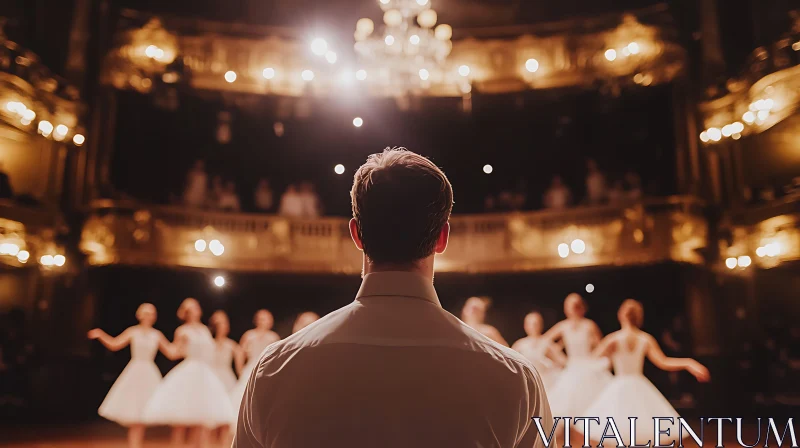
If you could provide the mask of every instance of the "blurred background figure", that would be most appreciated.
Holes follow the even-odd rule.
[[[279,215],[288,218],[300,218],[304,216],[305,206],[303,200],[303,196],[299,193],[296,184],[290,184],[282,195],[278,212]]]
[[[319,320],[320,316],[316,313],[309,311],[300,314],[295,321],[293,326],[292,333],[296,333],[301,330],[318,320]]]
[[[261,178],[258,183],[254,193],[254,207],[257,212],[262,213],[272,212],[274,204],[274,196],[268,180],[265,178]]]
[[[220,210],[232,212],[237,212],[241,211],[241,205],[239,197],[236,190],[236,184],[232,181],[228,181],[225,186],[219,199],[218,207]]]
[[[207,175],[205,169],[205,163],[201,160],[197,160],[188,174],[184,191],[183,200],[184,205],[191,207],[202,207],[206,204],[207,184]]]
[[[546,209],[563,209],[568,207],[571,203],[572,199],[572,195],[570,191],[564,183],[559,175],[555,175],[552,179],[550,186],[544,193],[543,202]]]
[[[598,205],[603,203],[607,200],[606,180],[605,175],[600,170],[595,160],[593,159],[587,159],[587,167],[588,173],[586,177],[586,200],[589,205]]]
[[[508,343],[496,328],[485,323],[486,314],[491,305],[491,300],[487,297],[470,297],[464,304],[461,315],[461,320],[484,335],[496,342],[508,347]]]

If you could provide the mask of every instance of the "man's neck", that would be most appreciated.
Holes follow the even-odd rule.
[[[375,263],[365,256],[363,260],[363,276],[373,273],[384,272],[411,272],[422,276],[432,282],[434,274],[433,263],[434,256],[432,256],[410,263]]]

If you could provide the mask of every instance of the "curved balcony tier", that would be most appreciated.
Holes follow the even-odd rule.
[[[91,266],[118,265],[208,268],[238,271],[302,273],[357,274],[361,271],[361,255],[351,242],[346,218],[323,218],[311,220],[293,220],[271,215],[237,214],[187,209],[178,207],[102,201],[94,204],[84,226],[80,245]],[[698,250],[707,246],[707,224],[702,214],[702,205],[693,198],[672,197],[623,206],[581,207],[567,210],[477,215],[456,215],[451,218],[451,236],[449,248],[436,262],[437,272],[464,272],[487,273],[538,271],[581,267],[642,264],[672,262],[699,264],[705,262]]]

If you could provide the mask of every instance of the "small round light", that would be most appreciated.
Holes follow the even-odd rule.
[[[311,81],[313,80],[315,76],[313,71],[306,69],[307,70],[303,70],[301,74],[301,78],[305,81]]]
[[[325,55],[326,60],[331,64],[332,64],[336,63],[337,59],[337,55],[336,53],[332,51],[328,51]]]
[[[577,254],[582,254],[586,251],[586,246],[584,241],[580,239],[576,239],[571,242],[570,247],[572,251],[573,252]]]
[[[759,257],[763,257],[767,255],[767,251],[765,247],[761,246],[756,249],[756,255]]]
[[[262,75],[265,79],[270,80],[274,78],[276,73],[274,69],[269,67],[264,69],[263,68]]]
[[[374,30],[374,24],[372,20],[368,18],[362,18],[357,21],[356,27],[357,31],[364,35],[370,35]]]
[[[225,281],[226,282],[224,277],[220,275],[219,275],[215,277],[213,281],[215,286],[219,287],[223,287],[225,285]]]
[[[232,83],[236,81],[237,77],[237,75],[235,71],[229,70],[224,74],[224,78],[228,83]]]
[[[40,122],[39,123],[38,128],[38,132],[44,136],[47,137],[53,132],[53,125],[48,121],[44,120]]]
[[[460,67],[459,65],[458,71],[459,75],[466,77],[467,76],[470,74],[470,67],[466,65],[461,65]]]
[[[225,249],[223,244],[222,244],[219,240],[216,239],[212,240],[208,243],[208,247],[212,254],[216,256],[219,256],[223,254]]]
[[[558,254],[561,258],[566,258],[569,256],[570,250],[569,245],[565,243],[560,243],[557,248]]]
[[[740,121],[739,123],[738,121],[731,124],[731,127],[734,134],[739,133],[740,133],[744,130],[744,126]]]
[[[540,65],[537,59],[531,58],[526,61],[525,66],[526,70],[531,73],[536,73],[534,72],[538,71]]]
[[[757,118],[762,121],[767,119],[768,118],[770,113],[769,110],[759,110],[757,114]]]
[[[486,174],[491,174],[493,171],[493,166],[489,164],[487,164],[483,166],[483,172]]]
[[[745,268],[749,266],[750,266],[752,261],[750,257],[746,255],[742,255],[744,256],[739,256],[737,259],[737,265],[740,267]]]
[[[199,252],[201,252],[205,251],[207,246],[207,242],[203,239],[199,239],[195,241],[194,246],[195,250]]]
[[[640,47],[638,43],[636,42],[632,42],[628,44],[627,48],[631,55],[632,54],[638,54],[640,51]]]
[[[413,45],[418,45],[420,42],[420,38],[418,35],[414,34],[409,37],[409,42]]]
[[[352,122],[353,124],[353,126],[357,127],[357,128],[362,126],[363,124],[363,119],[360,117],[355,117]]]
[[[385,4],[383,5],[389,4],[391,0],[380,0],[380,3]]]
[[[425,81],[429,79],[430,74],[428,70],[424,69],[420,69],[419,72],[419,76],[421,80]]]
[[[30,253],[26,250],[21,250],[17,255],[18,262],[25,263],[29,260],[30,256]]]
[[[22,114],[23,119],[28,121],[29,122],[35,119],[36,115],[34,111],[30,109],[26,109]]]
[[[733,131],[730,124],[723,126],[721,132],[724,137],[730,137],[733,133]]]
[[[17,256],[19,252],[19,247],[17,244],[9,243],[2,243],[0,246],[0,255],[4,255]]]
[[[63,124],[60,124],[55,127],[55,134],[63,137],[64,136],[68,133],[68,129],[69,130],[67,126]]]
[[[731,258],[727,258],[725,262],[727,268],[732,269],[736,268],[737,264],[737,259],[733,257],[729,257]]]
[[[156,55],[159,49],[156,45],[150,45],[145,48],[145,55],[150,58],[156,58]]]
[[[401,25],[403,21],[403,15],[398,9],[392,9],[385,12],[383,18],[385,24],[389,27],[397,27]]]
[[[585,287],[586,292],[589,293],[593,293],[595,289],[594,285],[590,283],[588,283]]]
[[[355,76],[357,80],[362,81],[366,79],[367,78],[367,74],[366,70],[362,69],[358,69],[360,70],[356,71]]]
[[[752,111],[748,111],[743,114],[743,119],[746,123],[751,124],[757,119],[755,115]]]
[[[709,137],[707,131],[703,131],[700,135],[700,140],[705,143],[709,141]]]
[[[765,110],[771,110],[774,106],[774,100],[770,98],[766,98],[768,99],[765,99],[763,104]]]
[[[72,139],[73,143],[77,146],[82,146],[85,142],[85,137],[81,134],[75,134]]]
[[[617,56],[617,53],[615,49],[607,49],[605,52],[605,57],[608,61],[612,61],[616,60]]]
[[[708,137],[712,140],[715,141],[720,141],[722,137],[721,129],[713,127],[707,130]]]
[[[340,164],[336,164],[334,168],[334,172],[338,175],[340,175],[344,173],[345,172],[345,168],[344,165]]]
[[[390,46],[394,44],[395,40],[394,36],[392,35],[387,35],[384,40],[386,45]]]
[[[64,255],[58,254],[53,257],[53,263],[54,265],[60,267],[65,265],[66,259]]]
[[[769,243],[765,246],[764,247],[766,255],[770,257],[775,257],[781,254],[781,249],[780,244],[776,242],[771,242],[773,243]]]
[[[428,4],[429,0],[416,0],[416,3],[421,6],[424,6]]]
[[[47,267],[52,266],[54,263],[54,258],[53,256],[48,254],[49,255],[44,255],[40,257],[40,264]]]
[[[328,44],[324,39],[320,38],[312,39],[311,45],[311,49],[314,54],[320,56],[324,55],[328,49]]]
[[[434,31],[434,35],[437,40],[444,41],[450,40],[452,36],[452,27],[447,24],[441,24],[436,27]]]
[[[417,16],[417,20],[418,24],[424,28],[432,28],[436,23],[438,18],[436,12],[432,9],[428,9],[423,11]],[[440,40],[446,40],[445,38]]]

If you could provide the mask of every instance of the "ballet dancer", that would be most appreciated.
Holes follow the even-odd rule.
[[[149,401],[144,412],[145,422],[154,425],[172,425],[172,446],[180,446],[185,443],[187,430],[192,428],[197,447],[204,448],[208,446],[212,429],[228,424],[234,414],[225,387],[215,374],[211,367],[215,351],[215,343],[210,331],[201,321],[202,311],[198,302],[192,298],[187,298],[180,305],[177,315],[184,323],[175,330],[174,344],[179,355],[184,359],[167,374]]]
[[[572,292],[564,301],[564,312],[567,318],[556,324],[542,336],[546,345],[562,340],[567,354],[567,363],[557,380],[547,391],[549,400],[554,417],[575,417],[587,407],[604,388],[611,379],[607,361],[603,362],[592,356],[592,351],[599,342],[602,336],[600,329],[592,320],[585,318],[586,306],[582,296]]]
[[[276,332],[272,331],[274,320],[273,315],[267,309],[260,309],[255,313],[254,320],[255,328],[249,330],[245,332],[240,341],[240,345],[247,357],[247,361],[241,372],[239,372],[239,380],[230,395],[230,400],[233,407],[237,412],[233,419],[234,425],[238,416],[238,411],[251,373],[265,348],[272,343],[280,340],[280,336]]]
[[[461,320],[468,325],[494,341],[508,347],[508,343],[496,328],[485,323],[486,313],[491,304],[491,300],[487,297],[470,297],[464,305],[461,315]]]
[[[542,336],[543,326],[543,319],[540,313],[536,312],[531,312],[526,315],[524,321],[524,329],[527,336],[516,341],[511,348],[517,351],[530,360],[539,373],[546,388],[549,388],[553,386],[560,370],[566,364],[567,360],[559,345],[550,342]]]
[[[230,325],[228,317],[224,311],[218,310],[213,313],[209,320],[209,325],[214,337],[215,345],[215,354],[212,366],[214,372],[229,392],[235,387],[237,380],[233,367],[235,364],[235,371],[238,372],[242,371],[244,363],[244,353],[240,346],[233,340],[228,337],[230,330]]]
[[[679,415],[669,402],[643,374],[644,358],[648,359],[658,368],[667,371],[675,371],[686,370],[702,383],[710,380],[709,370],[692,358],[671,358],[664,354],[655,338],[640,329],[643,323],[644,312],[641,303],[632,299],[626,299],[617,312],[621,329],[606,336],[594,350],[594,355],[610,357],[614,371],[614,377],[603,391],[580,415],[585,416],[600,416],[600,424],[596,432],[598,440],[602,435],[609,417],[614,419],[624,444],[644,444],[653,437],[653,417],[671,417],[675,418],[674,425],[665,420],[661,424],[663,429],[669,428],[672,441],[677,442],[678,426],[677,419]],[[631,440],[629,417],[639,417],[635,424],[636,440]],[[584,426],[575,424],[576,431],[583,433]],[[668,437],[664,436],[660,444],[670,444]],[[689,434],[684,431],[684,436]]]
[[[311,311],[307,311],[300,314],[295,321],[293,327],[292,334],[296,333],[311,324],[320,319],[319,315]]]
[[[98,328],[88,331],[88,337],[93,340],[98,340],[108,349],[115,352],[131,345],[131,360],[112,386],[98,410],[99,415],[128,428],[128,445],[132,448],[142,448],[145,431],[143,413],[148,401],[162,380],[162,374],[153,360],[160,349],[168,358],[174,358],[174,350],[161,332],[153,328],[157,318],[157,312],[155,306],[149,303],[143,303],[138,308],[135,315],[140,324],[128,328],[115,338]]]

